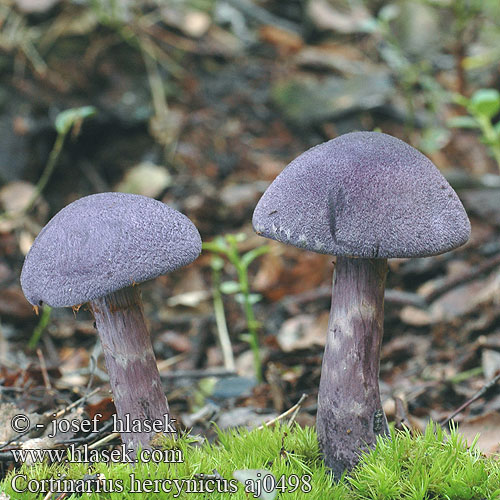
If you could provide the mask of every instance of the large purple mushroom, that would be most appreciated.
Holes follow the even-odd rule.
[[[102,193],[82,198],[68,205],[54,216],[38,235],[25,260],[21,276],[22,289],[29,302],[35,306],[45,303],[53,307],[76,306],[88,302],[95,319],[103,350],[118,418],[124,423],[141,422],[137,432],[122,432],[122,439],[129,449],[146,448],[162,422],[168,423],[169,408],[161,382],[144,316],[138,283],[163,275],[188,264],[197,258],[201,251],[201,240],[198,231],[187,217],[157,200],[138,195],[119,193]],[[151,423],[156,429],[147,429],[143,422]]]
[[[315,252],[337,256],[333,284],[331,312],[318,397],[317,432],[326,465],[331,468],[335,477],[339,477],[357,463],[360,452],[373,446],[378,435],[388,433],[387,421],[382,408],[378,385],[380,351],[383,332],[383,312],[387,259],[393,257],[421,257],[439,254],[463,245],[470,236],[470,225],[463,207],[455,192],[429,159],[403,141],[382,133],[354,131],[310,149],[291,162],[267,189],[256,207],[253,218],[254,229],[260,235]]]

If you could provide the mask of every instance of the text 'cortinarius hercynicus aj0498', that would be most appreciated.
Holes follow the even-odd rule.
[[[315,252],[337,256],[333,284],[331,311],[318,396],[317,427],[319,441],[326,464],[338,478],[357,463],[360,450],[372,447],[378,435],[388,433],[387,422],[381,405],[378,382],[380,351],[383,332],[383,312],[387,259],[393,257],[422,257],[443,253],[463,245],[470,237],[470,223],[457,195],[432,162],[415,149],[402,141],[386,134],[373,132],[353,132],[310,149],[291,162],[267,189],[256,207],[253,218],[254,229],[260,235]]]
[[[185,266],[197,258],[201,251],[201,238],[196,228],[186,216],[158,201],[144,196],[121,193],[103,193],[84,197],[70,204],[56,214],[40,232],[26,257],[21,276],[22,289],[29,302],[36,306],[45,303],[54,307],[75,306],[89,302],[101,341],[118,418],[122,422],[162,422],[169,409],[158,371],[149,333],[145,324],[139,287],[135,285]],[[122,439],[129,449],[148,448],[155,431],[121,432]]]

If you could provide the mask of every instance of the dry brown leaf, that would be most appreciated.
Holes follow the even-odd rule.
[[[26,320],[35,318],[32,306],[28,303],[19,286],[14,286],[6,289],[0,290],[0,316],[7,318],[18,320]]]
[[[277,336],[277,340],[281,348],[285,352],[289,352],[299,349],[306,349],[315,346],[324,346],[326,341],[326,335],[329,319],[329,313],[325,311],[317,317],[310,315],[303,314],[286,320],[281,327]]]
[[[473,441],[478,433],[480,435],[477,443],[477,448],[486,455],[492,455],[500,452],[500,414],[497,412],[492,412],[487,414],[476,417],[460,424],[459,428],[459,432],[464,435],[469,445],[473,442]]]
[[[298,34],[288,30],[276,26],[268,25],[260,27],[259,36],[261,40],[274,46],[284,55],[297,52],[304,46],[304,42]]]
[[[355,5],[350,11],[342,12],[333,7],[331,3],[326,0],[309,0],[307,13],[316,26],[322,30],[331,30],[346,34],[353,33],[360,31],[365,23],[370,17],[369,12],[361,5]]]
[[[101,414],[101,417],[97,420],[100,422],[105,422],[110,419],[112,415],[116,413],[116,409],[113,401],[111,397],[106,397],[97,403],[93,404],[87,404],[86,409],[90,419],[93,419],[96,414]]]

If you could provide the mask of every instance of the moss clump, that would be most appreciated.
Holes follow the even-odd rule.
[[[257,485],[246,494],[243,486],[232,478],[235,470],[263,469],[273,473],[260,485],[269,488],[275,479],[279,499],[458,499],[463,500],[500,498],[500,461],[484,458],[475,448],[469,449],[456,430],[446,435],[438,426],[430,425],[424,434],[413,436],[408,432],[391,431],[391,439],[379,439],[373,452],[364,454],[357,468],[338,483],[334,483],[322,463],[314,429],[283,425],[256,431],[234,430],[220,433],[216,444],[205,443],[198,447],[190,436],[163,443],[163,450],[177,451],[163,456],[172,458],[169,463],[140,462],[133,466],[122,463],[95,463],[89,473],[101,473],[105,479],[100,493],[68,494],[67,499],[89,499],[98,500],[130,499],[139,500],[152,498],[173,499],[223,499],[274,498],[270,496],[257,497]],[[24,466],[8,474],[0,489],[14,499],[43,499],[47,494],[43,492],[17,492],[12,488],[23,489],[31,479],[31,490],[45,480],[51,478],[79,481],[67,484],[88,488],[88,482],[81,481],[89,471],[88,464],[82,463]]]

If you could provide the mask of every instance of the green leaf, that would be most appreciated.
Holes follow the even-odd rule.
[[[241,286],[238,282],[234,281],[226,281],[221,283],[220,288],[221,292],[225,294],[233,294],[237,293],[241,290]]]
[[[474,93],[470,100],[469,107],[472,112],[481,115],[486,116],[490,118],[497,114],[500,109],[500,93],[495,89],[480,89]]]
[[[247,237],[245,233],[238,233],[236,234],[232,234],[226,235],[226,239],[229,244],[231,245],[235,245],[238,243],[245,241]]]
[[[224,265],[224,260],[220,257],[216,255],[214,255],[211,260],[211,268],[215,271],[219,271],[223,269]]]
[[[387,5],[383,6],[380,10],[378,14],[378,18],[382,21],[388,23],[399,17],[401,10],[399,6],[394,3],[390,3]]]
[[[215,239],[209,242],[203,242],[202,245],[202,249],[205,250],[212,252],[217,253],[227,254],[229,249],[228,248],[225,241],[221,236],[214,238]]]
[[[253,336],[249,333],[243,333],[239,336],[240,340],[241,340],[245,342],[250,343],[252,342]]]
[[[479,124],[475,118],[468,116],[457,116],[452,118],[447,121],[447,126],[455,128],[479,128]]]
[[[84,107],[68,109],[58,114],[55,121],[55,126],[58,134],[64,135],[68,133],[75,124],[83,122],[84,119],[93,115],[96,114],[96,109],[92,106],[84,106]]]
[[[470,102],[470,101],[467,97],[457,93],[453,95],[453,101],[458,104],[462,106],[467,108],[469,106]]]
[[[419,147],[424,153],[431,154],[441,149],[448,143],[451,133],[447,128],[437,127],[432,127],[424,130],[419,145]]]
[[[241,264],[242,262],[243,266],[248,267],[251,262],[260,256],[268,252],[269,250],[269,246],[267,245],[263,245],[261,246],[253,249],[244,254],[241,259]]]
[[[248,300],[251,305],[253,305],[258,302],[262,300],[262,295],[257,293],[250,293],[252,294],[248,294]],[[241,293],[238,293],[235,297],[235,299],[238,303],[243,304],[245,303],[245,295]]]

